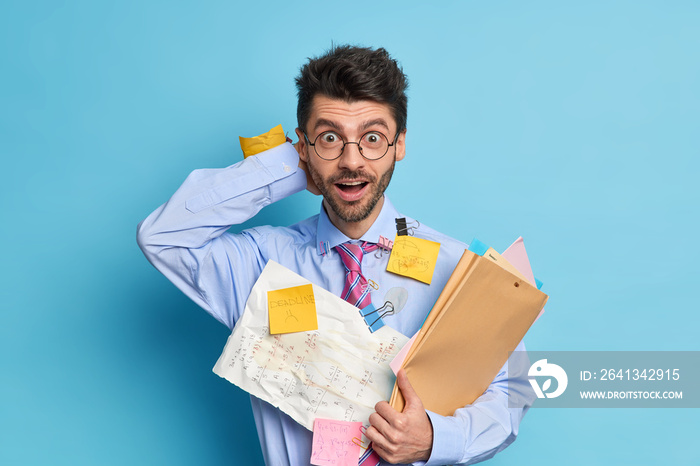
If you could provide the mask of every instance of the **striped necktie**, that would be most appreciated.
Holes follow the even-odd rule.
[[[361,274],[361,264],[364,253],[370,252],[377,249],[379,245],[365,242],[360,245],[348,242],[334,247],[339,254],[346,270],[346,276],[345,285],[340,297],[359,308],[363,309],[372,303],[371,301],[367,279]],[[358,464],[361,466],[378,466],[380,459],[370,446],[360,458]]]
[[[343,299],[357,307],[362,309],[371,304],[371,301],[367,279],[362,275],[361,268],[361,264],[364,253],[370,252],[377,249],[378,245],[365,242],[360,245],[348,242],[339,245],[334,248],[339,254],[346,270],[346,276],[345,285],[341,295]]]

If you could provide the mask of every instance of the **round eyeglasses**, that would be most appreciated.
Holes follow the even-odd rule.
[[[396,142],[400,133],[397,134],[393,142],[391,144],[384,134],[378,131],[371,131],[364,134],[358,142],[346,142],[339,134],[334,131],[326,131],[319,134],[312,144],[305,132],[303,133],[308,144],[313,147],[317,155],[322,159],[329,161],[337,159],[341,156],[346,145],[351,144],[357,144],[360,153],[365,159],[372,160],[377,160],[383,157]]]

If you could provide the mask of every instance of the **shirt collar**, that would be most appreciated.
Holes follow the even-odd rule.
[[[396,234],[396,228],[395,219],[402,216],[396,210],[386,195],[384,197],[384,202],[378,217],[366,233],[361,237],[359,241],[366,241],[372,243],[378,243],[380,235],[392,240]],[[333,225],[328,217],[322,202],[317,228],[316,238],[317,242],[317,254],[322,255],[333,249],[337,245],[342,244],[351,240]]]

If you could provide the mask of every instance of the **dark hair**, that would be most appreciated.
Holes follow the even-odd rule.
[[[318,94],[348,101],[369,100],[390,105],[397,127],[397,131],[401,132],[406,129],[407,113],[407,97],[405,92],[408,86],[408,81],[402,69],[384,48],[375,49],[346,45],[341,46],[333,46],[322,56],[310,59],[308,63],[302,66],[299,76],[295,79],[298,97],[297,116],[299,128],[305,131],[310,115],[313,98]]]

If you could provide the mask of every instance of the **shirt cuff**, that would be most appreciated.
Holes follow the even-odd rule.
[[[451,416],[447,417],[439,415],[428,410],[426,410],[433,427],[433,442],[431,455],[427,461],[414,463],[415,466],[433,466],[451,464],[457,463],[462,458],[464,447],[464,441],[463,428],[458,425],[459,421],[455,418]]]
[[[303,170],[299,168],[299,158],[298,153],[291,143],[285,143],[248,158],[255,158],[259,165],[267,171],[274,181],[284,179],[284,183],[273,183],[269,185],[271,202],[275,202],[305,189],[307,185],[307,179],[306,174]]]

